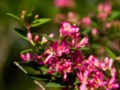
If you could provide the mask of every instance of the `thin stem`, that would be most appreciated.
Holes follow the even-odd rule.
[[[28,74],[28,73],[19,63],[15,61],[14,64],[26,74]],[[46,90],[41,83],[31,78],[34,82],[36,84],[42,89],[40,90]]]

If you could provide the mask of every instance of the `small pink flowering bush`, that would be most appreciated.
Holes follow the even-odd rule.
[[[32,45],[32,48],[22,51],[20,55],[21,59],[20,63],[19,61],[14,63],[29,76],[33,79],[35,83],[39,85],[43,90],[45,90],[43,86],[37,81],[42,80],[46,82],[46,87],[61,87],[62,89],[69,90],[119,90],[120,88],[120,58],[115,55],[109,48],[106,48],[106,50],[107,54],[105,54],[105,47],[99,47],[97,56],[94,55],[95,51],[93,53],[91,49],[91,48],[94,49],[97,45],[95,47],[94,43],[100,45],[98,46],[107,45],[105,44],[100,44],[104,42],[111,42],[109,38],[104,35],[108,35],[110,31],[106,31],[111,28],[113,24],[111,19],[110,18],[110,14],[112,19],[113,18],[114,18],[111,14],[112,12],[112,8],[110,3],[102,3],[104,4],[99,4],[97,9],[98,11],[96,15],[92,16],[86,16],[81,18],[80,19],[78,14],[73,12],[69,12],[67,15],[63,14],[59,14],[55,17],[53,21],[59,23],[60,23],[59,28],[59,35],[58,39],[53,38],[55,37],[54,33],[48,34],[50,35],[34,33],[31,30],[31,28],[38,26],[47,22],[51,20],[47,18],[43,18],[39,19],[37,14],[34,18],[34,20],[28,23],[25,18],[27,17],[27,16],[26,12],[22,12],[21,18],[19,18],[9,13],[7,14],[15,18],[19,21],[22,22],[26,29],[27,30],[24,30],[16,29],[16,32],[25,39]],[[54,4],[55,4],[56,7],[63,8],[69,8],[74,6],[76,4],[71,0],[55,0]],[[114,43],[118,43],[118,39],[115,39]],[[118,45],[116,45],[113,49],[117,49]],[[107,57],[103,57],[106,55],[109,55]],[[86,52],[91,52],[89,53],[84,53]],[[103,56],[101,57],[100,57],[102,54]],[[112,46],[111,44],[110,47]]]

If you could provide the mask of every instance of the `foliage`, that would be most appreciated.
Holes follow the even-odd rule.
[[[38,15],[33,16],[32,13],[28,18],[27,11],[22,11],[21,19],[11,13],[7,13],[7,15],[11,16],[17,20],[21,22],[25,29],[24,30],[20,29],[15,29],[18,34],[24,39],[31,43],[32,47],[32,48],[24,50],[21,53],[21,62],[15,62],[16,65],[35,82],[38,86],[44,90],[46,89],[38,82],[38,80],[42,80],[46,83],[46,87],[53,87],[66,88],[67,90],[72,89],[70,90],[77,89],[75,90],[95,89],[108,90],[115,89],[119,89],[120,87],[120,62],[119,53],[120,31],[115,29],[120,29],[119,24],[120,22],[116,20],[120,15],[120,12],[112,10],[112,6],[111,1],[104,1],[104,3],[101,3],[97,5],[97,10],[94,12],[89,13],[87,16],[83,15],[84,16],[80,16],[79,13],[75,13],[74,10],[76,4],[74,0],[55,0],[54,2],[55,6],[62,10],[61,11],[61,12],[54,17],[52,21],[57,24],[60,23],[59,35],[58,39],[54,39],[54,35],[52,32],[50,35],[44,34],[39,34],[31,30],[32,29],[50,21],[52,19],[46,18],[38,18]],[[73,12],[66,12],[68,11],[73,8]],[[32,19],[29,21],[26,20],[31,17]]]

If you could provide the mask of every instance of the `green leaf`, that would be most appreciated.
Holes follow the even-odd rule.
[[[83,47],[79,49],[83,51],[89,50],[91,49],[87,47]]]
[[[48,22],[52,19],[47,18],[43,18],[41,19],[37,19],[32,22],[31,27],[35,27]]]
[[[92,30],[89,28],[86,29],[81,32],[86,35],[87,34]]]
[[[46,86],[47,87],[65,87],[57,83],[53,82],[49,82]]]
[[[115,59],[116,57],[116,55],[108,48],[106,48],[107,53],[109,57]]]
[[[118,11],[113,11],[111,15],[110,14],[110,18],[109,16],[107,20],[110,21],[115,19],[120,16],[120,12]]]
[[[10,16],[23,23],[23,21],[18,17],[13,14],[9,13],[5,13],[9,16]]]
[[[45,34],[40,34],[48,40],[52,42],[56,41],[54,39],[50,37]]]
[[[76,78],[74,83],[75,85],[80,83],[78,79],[79,78]]]
[[[42,78],[38,77],[40,78],[32,76],[30,77],[34,80],[40,81],[43,80],[49,80],[46,78]]]
[[[73,47],[69,50],[73,51],[77,49],[76,47]]]
[[[43,72],[43,74],[47,74],[48,72],[48,68],[44,67],[40,67],[40,70],[44,71]]]
[[[98,49],[100,46],[101,45],[93,44],[91,45],[93,49]]]
[[[99,28],[98,24],[94,21],[92,21],[92,26],[98,28]]]
[[[28,75],[41,75],[40,71],[35,69],[31,67],[24,67],[24,68],[28,73]]]
[[[27,40],[27,36],[26,38],[27,32],[26,31],[16,28],[15,29],[15,30],[19,36],[20,36],[24,39]]]
[[[32,49],[27,49],[22,51],[19,53],[23,54],[27,52],[36,52]]]

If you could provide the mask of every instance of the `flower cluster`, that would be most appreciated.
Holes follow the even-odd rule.
[[[60,26],[60,31],[59,29],[60,36],[60,40],[53,40],[49,42],[49,40],[49,39],[53,39],[54,35],[55,34],[50,34],[48,39],[46,39],[48,38],[43,36],[41,42],[38,35],[35,36],[34,39],[30,37],[33,37],[32,34],[31,35],[29,31],[27,35],[29,41],[33,44],[34,42],[35,46],[38,42],[44,49],[44,50],[38,53],[34,54],[28,53],[28,52],[25,54],[21,54],[21,58],[23,62],[24,63],[31,62],[35,62],[40,65],[38,66],[43,66],[48,68],[48,70],[47,74],[52,76],[53,75],[56,73],[63,79],[62,82],[63,83],[73,86],[73,88],[77,87],[80,90],[97,90],[95,89],[108,90],[114,89],[118,90],[119,87],[120,89],[120,82],[118,79],[118,74],[115,67],[113,63],[113,59],[107,57],[103,60],[100,60],[95,57],[92,55],[89,56],[88,59],[83,55],[82,50],[88,43],[88,38],[87,36],[81,39],[80,32],[79,28],[75,25],[72,25],[68,22],[62,22]],[[47,42],[48,42],[50,43],[48,45]],[[85,21],[87,20],[82,20]],[[46,46],[48,47],[43,47]]]

